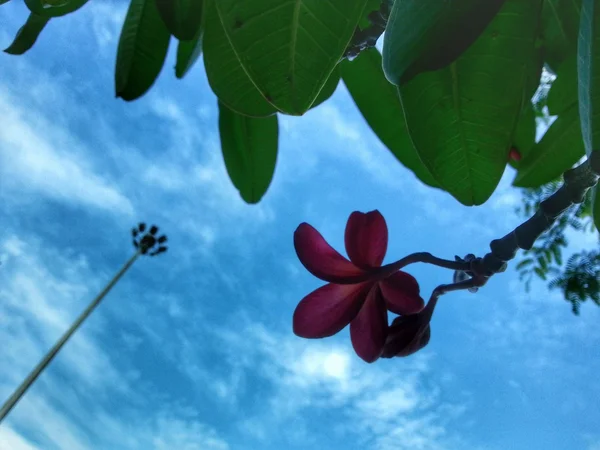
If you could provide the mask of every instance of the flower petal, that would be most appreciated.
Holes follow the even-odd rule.
[[[357,355],[367,362],[372,363],[381,356],[386,339],[388,327],[387,316],[387,311],[378,286],[374,285],[369,292],[365,302],[360,311],[350,324],[350,333],[353,346]]]
[[[379,211],[375,210],[367,213],[363,213],[356,211],[351,214],[348,220],[345,232],[345,244],[346,250],[351,261],[358,266],[365,269],[381,266],[383,260],[387,249],[388,239],[388,229],[384,218]]]
[[[382,357],[387,358],[408,356],[420,350],[429,343],[431,333],[429,321],[422,318],[420,313],[416,315],[396,317],[390,327],[383,351]]]
[[[424,301],[420,295],[420,289],[417,280],[411,275],[403,271],[399,271],[380,281],[379,285],[388,310],[396,314],[405,315],[416,314],[424,308]]]
[[[321,338],[333,335],[340,331],[355,318],[364,302],[368,291],[373,283],[365,283],[350,285],[341,285],[330,283],[314,291],[302,299],[296,308],[293,317],[293,330],[296,335],[306,338]]]
[[[343,282],[348,278],[364,275],[365,272],[357,267],[331,247],[314,227],[306,223],[303,223],[299,225],[294,234],[294,244],[297,255],[301,262],[310,273],[323,280],[336,283]]]

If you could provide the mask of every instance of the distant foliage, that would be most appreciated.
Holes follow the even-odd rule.
[[[569,256],[564,264],[565,258],[564,254],[568,252],[568,239],[565,234],[570,230],[585,233],[597,233],[592,218],[592,194],[590,190],[583,203],[573,207],[561,216],[550,230],[539,238],[532,249],[524,252],[524,258],[515,266],[520,273],[520,277],[528,290],[534,277],[548,282],[549,288],[561,290],[567,301],[571,302],[574,314],[579,313],[581,303],[590,298],[600,306],[600,254],[598,250],[582,251]],[[558,179],[542,187],[523,190],[523,204],[517,208],[517,212],[524,217],[530,217],[539,208],[539,204],[560,186]]]

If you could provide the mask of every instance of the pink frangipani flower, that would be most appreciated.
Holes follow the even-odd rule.
[[[311,274],[329,283],[317,289],[302,299],[295,310],[293,318],[293,330],[296,335],[306,338],[322,338],[336,334],[349,324],[352,344],[358,356],[367,362],[373,362],[381,357],[388,333],[387,310],[400,315],[416,314],[425,307],[416,278],[400,270],[392,264],[381,266],[387,249],[388,233],[386,221],[377,210],[366,213],[353,212],[348,219],[345,232],[345,245],[349,260],[344,257],[331,247],[317,230],[307,223],[300,224],[294,235],[295,249],[301,262]]]

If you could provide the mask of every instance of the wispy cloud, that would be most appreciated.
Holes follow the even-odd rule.
[[[0,88],[0,111],[4,125],[0,130],[0,175],[3,179],[2,196],[5,200],[20,201],[31,201],[32,196],[44,196],[74,204],[132,217],[134,210],[132,204],[109,180],[98,175],[92,164],[83,157],[88,151],[76,137],[55,126],[45,112],[35,107],[16,98],[5,89]]]

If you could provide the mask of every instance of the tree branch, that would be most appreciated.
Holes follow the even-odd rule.
[[[565,172],[563,177],[564,181],[560,188],[541,203],[537,212],[525,222],[503,237],[490,243],[491,252],[487,253],[483,258],[477,258],[471,262],[471,272],[477,276],[484,276],[488,277],[494,274],[505,270],[507,262],[514,258],[519,249],[529,250],[540,236],[551,228],[555,220],[571,206],[582,203],[588,190],[597,184],[600,171],[600,151],[592,153],[587,160],[578,166]]]
[[[371,25],[363,30],[357,28],[349,44],[344,53],[343,58],[353,59],[358,56],[360,52],[369,48],[375,47],[377,41],[385,30],[393,2],[393,0],[381,0],[380,10],[371,12],[368,16]]]

